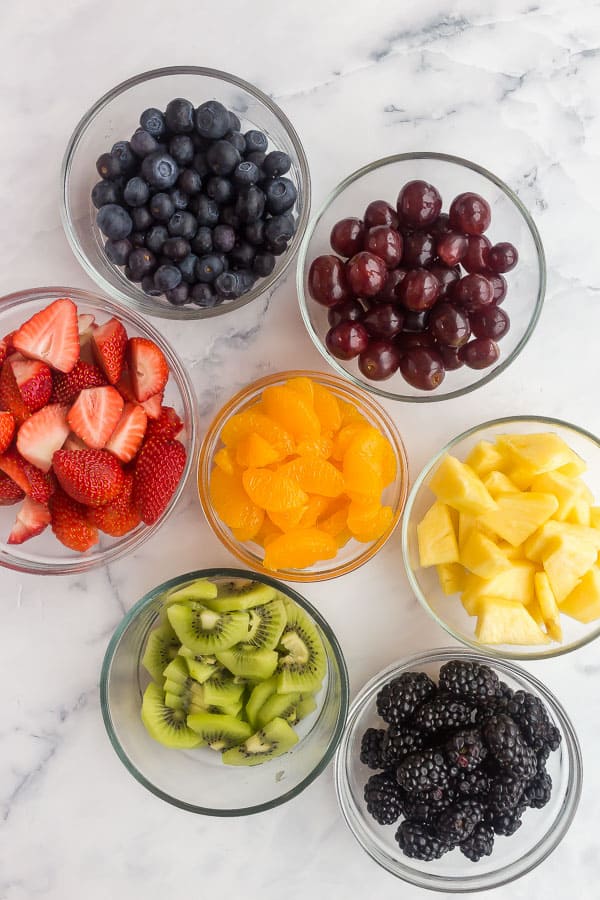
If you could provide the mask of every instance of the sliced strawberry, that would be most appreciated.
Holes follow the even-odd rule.
[[[92,341],[96,357],[101,368],[110,384],[116,384],[120,378],[123,368],[127,346],[127,335],[124,327],[120,321],[113,317],[102,325],[94,328],[92,334]]]
[[[25,495],[24,491],[19,486],[16,482],[2,471],[0,471],[0,506],[7,506],[12,505],[22,499]]]
[[[128,462],[133,459],[142,443],[146,432],[147,416],[142,406],[135,403],[126,403],[122,415],[109,440],[106,445],[106,449],[112,452],[123,462]]]
[[[61,449],[65,450],[76,451],[84,450],[88,449],[87,445],[78,437],[74,433],[70,433],[66,440]]]
[[[95,318],[93,314],[80,313],[77,318],[78,326],[78,332],[80,336],[80,344],[86,335],[90,337],[95,323]]]
[[[47,503],[55,488],[55,483],[51,473],[45,474],[21,456],[16,450],[11,448],[0,457],[0,471],[4,472],[24,493],[40,503]]]
[[[114,387],[105,386],[82,390],[70,410],[68,416],[68,423],[72,431],[85,442],[88,447],[94,449],[102,449],[110,437],[120,418],[124,407],[123,399],[118,391]]]
[[[0,342],[0,366],[6,358],[8,351],[8,345],[5,339],[1,339]]]
[[[11,412],[5,411],[0,411],[0,454],[4,453],[11,443],[15,429],[15,419]]]
[[[79,357],[80,349],[76,306],[69,298],[61,298],[50,304],[23,324],[13,337],[13,347],[29,359],[37,359],[62,372],[69,372],[75,365]]]
[[[79,451],[58,450],[53,457],[53,470],[62,489],[73,499],[87,506],[96,507],[111,502],[122,490],[124,483],[124,473],[117,459],[109,451],[88,449]]]
[[[163,393],[162,391],[142,403],[138,402],[135,396],[127,367],[125,367],[118,383],[116,386],[124,399],[129,402],[138,403],[143,407],[148,417],[152,419],[157,419],[160,415],[162,407]]]
[[[88,521],[86,507],[75,501],[58,488],[50,499],[49,504],[52,530],[58,540],[66,546],[75,551],[84,552],[98,542],[98,529]]]
[[[50,368],[44,363],[37,360],[24,359],[20,357],[9,360],[24,403],[32,413],[41,409],[49,402],[52,392],[52,376]]]
[[[30,415],[30,411],[24,402],[11,364],[11,360],[5,360],[0,371],[0,409],[8,411],[12,413],[16,421],[20,424]]]
[[[134,472],[134,501],[140,512],[142,520],[149,525],[157,521],[166,508],[181,479],[186,463],[186,450],[178,440],[164,440],[156,438],[144,444],[136,460]]]
[[[163,399],[165,393],[161,392],[160,393],[152,396],[141,404],[149,418],[154,420],[159,418]]]
[[[67,407],[59,404],[55,404],[47,406],[35,413],[21,425],[17,434],[17,448],[21,456],[43,472],[47,472],[51,469],[53,455],[64,443],[69,433],[69,426],[67,422]]]
[[[76,365],[70,373],[54,373],[52,380],[53,384],[52,402],[61,403],[70,403],[76,398],[80,391],[89,388],[98,387],[106,385],[106,379],[101,370],[95,365],[79,360]]]
[[[128,368],[135,397],[138,402],[143,402],[163,391],[169,376],[169,368],[166,358],[158,346],[152,341],[145,338],[135,337],[128,340],[127,354]]]
[[[124,486],[119,495],[110,503],[101,507],[88,509],[88,520],[100,530],[113,537],[120,537],[139,525],[141,521],[140,513],[133,500],[134,477],[132,473],[126,471]]]
[[[8,544],[20,544],[27,540],[40,534],[50,523],[50,513],[47,506],[38,502],[27,496],[24,501],[17,514],[16,520],[7,541]]]
[[[183,427],[183,423],[175,411],[172,407],[161,407],[161,411],[159,416],[156,420],[149,422],[147,430],[147,440],[156,437],[162,438],[167,440],[175,438],[181,431]]]

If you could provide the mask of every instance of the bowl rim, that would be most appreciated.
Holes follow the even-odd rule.
[[[215,513],[211,504],[208,489],[213,445],[217,445],[221,429],[242,402],[265,387],[296,377],[306,377],[336,389],[344,394],[353,404],[357,402],[367,408],[371,414],[384,422],[392,438],[399,469],[396,480],[400,479],[400,492],[392,521],[384,534],[376,541],[364,546],[365,550],[352,560],[322,572],[289,569],[279,570],[277,574],[288,582],[311,583],[330,580],[352,572],[370,560],[391,538],[403,514],[408,494],[409,474],[409,462],[405,446],[397,425],[384,408],[366,392],[333,374],[309,370],[287,370],[269,374],[251,382],[234,394],[220,409],[210,423],[200,446],[197,471],[198,494],[205,517],[211,529],[221,542],[236,558],[256,571],[269,575],[271,570],[266,570],[254,555],[245,550],[245,544],[234,540],[229,534],[229,530]]]
[[[600,451],[600,438],[581,427],[557,418],[538,415],[517,415],[492,419],[468,429],[446,443],[423,467],[412,486],[406,503],[401,530],[402,553],[404,566],[411,589],[421,604],[432,618],[453,638],[476,651],[482,652],[496,661],[512,659],[522,661],[549,659],[567,654],[588,644],[600,636],[600,624],[586,635],[568,644],[559,644],[547,650],[536,650],[525,652],[499,650],[493,645],[485,645],[450,627],[429,605],[417,579],[410,561],[409,546],[409,531],[412,509],[418,493],[430,473],[443,456],[464,440],[492,427],[513,423],[529,423],[550,426],[557,426],[589,439]]]
[[[414,151],[381,158],[365,165],[350,174],[331,190],[309,223],[300,246],[296,274],[296,285],[301,315],[307,330],[314,344],[328,364],[343,377],[362,389],[387,399],[400,402],[423,403],[441,402],[463,396],[489,383],[504,371],[520,354],[532,335],[541,313],[546,292],[547,270],[544,250],[539,232],[531,215],[516,193],[503,181],[483,166],[459,156],[430,151]],[[511,200],[521,214],[536,246],[539,275],[539,283],[534,311],[524,333],[511,353],[499,362],[497,366],[472,384],[441,395],[435,392],[411,395],[387,391],[376,382],[368,383],[349,372],[330,354],[313,325],[308,308],[309,301],[304,286],[308,249],[313,235],[321,219],[333,202],[354,182],[378,169],[395,163],[422,159],[439,161],[470,169],[492,182]]]
[[[166,356],[174,382],[189,420],[188,431],[189,445],[185,468],[178,485],[161,517],[153,524],[144,528],[139,534],[119,538],[119,543],[105,549],[98,558],[90,558],[82,554],[71,562],[41,563],[25,562],[16,557],[12,560],[0,559],[0,567],[35,575],[74,575],[111,564],[138,548],[154,535],[172,514],[183,492],[196,461],[198,445],[198,420],[197,403],[192,381],[174,348],[153,325],[136,310],[130,307],[124,309],[113,300],[83,289],[54,285],[26,288],[0,297],[0,319],[5,312],[33,302],[45,300],[52,301],[66,296],[76,303],[81,302],[97,307],[98,311],[107,315],[127,319],[146,337],[153,340]]]
[[[282,109],[266,94],[249,82],[230,73],[213,68],[188,65],[176,65],[147,70],[124,80],[106,92],[85,112],[76,125],[69,139],[62,161],[60,172],[60,216],[64,231],[72,251],[82,267],[100,288],[115,300],[146,315],[173,320],[192,320],[213,318],[241,308],[263,295],[273,291],[296,256],[309,220],[311,203],[311,180],[307,157],[298,133]],[[283,256],[283,263],[280,269],[259,281],[257,286],[234,301],[211,308],[163,306],[154,304],[139,291],[140,297],[132,297],[102,275],[88,257],[79,241],[68,201],[68,187],[72,163],[82,138],[97,116],[111,101],[131,88],[148,81],[172,75],[195,75],[222,81],[239,88],[252,96],[268,109],[283,126],[292,144],[300,173],[301,203],[296,230],[288,249]]]
[[[445,646],[417,652],[389,665],[370,678],[360,690],[349,708],[346,726],[334,761],[334,777],[338,803],[346,824],[361,847],[377,864],[401,880],[422,888],[451,894],[492,889],[509,883],[532,871],[553,852],[569,830],[577,810],[581,796],[583,777],[583,762],[580,744],[573,725],[562,704],[550,689],[524,668],[507,659],[490,659],[486,654],[474,652],[464,647]],[[347,752],[357,717],[374,697],[379,687],[390,678],[420,665],[448,661],[454,657],[494,667],[501,676],[506,675],[525,684],[539,693],[560,726],[565,752],[568,756],[571,776],[559,815],[552,828],[524,855],[495,872],[462,876],[441,876],[403,867],[403,873],[395,870],[385,863],[383,855],[378,856],[374,847],[368,846],[356,829],[348,797],[353,799],[347,772]]]
[[[221,567],[213,567],[191,571],[169,579],[148,591],[139,599],[118,624],[108,644],[102,664],[99,688],[102,717],[110,742],[117,755],[128,771],[136,780],[157,797],[181,809],[198,814],[226,818],[246,816],[272,809],[296,797],[322,773],[332,758],[342,737],[346,722],[349,703],[349,678],[345,658],[338,640],[331,626],[315,606],[293,588],[268,575],[235,568]],[[108,686],[113,658],[123,635],[144,609],[152,604],[161,593],[180,584],[199,578],[212,577],[241,578],[254,580],[273,587],[290,598],[309,614],[323,632],[331,646],[340,674],[340,696],[335,727],[325,752],[311,772],[296,786],[273,800],[252,806],[226,810],[198,806],[172,797],[149,781],[123,750],[113,726],[108,694]]]

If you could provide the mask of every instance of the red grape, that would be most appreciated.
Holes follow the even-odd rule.
[[[399,263],[402,257],[403,247],[403,241],[402,237],[398,231],[388,226],[382,225],[380,226],[375,226],[367,231],[364,244],[365,250],[370,252],[382,259],[387,267],[391,269],[395,268]]]
[[[468,239],[465,235],[451,231],[441,236],[438,240],[436,246],[436,251],[437,255],[447,266],[451,267],[461,262],[467,251],[468,243]]]
[[[440,290],[440,285],[436,277],[426,269],[419,268],[409,271],[399,287],[400,295],[403,303],[408,309],[419,311],[431,308],[437,300]]]
[[[344,257],[350,257],[361,251],[364,245],[364,241],[365,227],[363,222],[356,218],[346,218],[341,220],[333,226],[330,237],[331,246],[334,251]]]
[[[478,338],[469,342],[459,349],[459,358],[469,367],[475,369],[481,369],[486,368],[492,365],[496,362],[500,354],[498,344],[493,340],[486,338]]]
[[[466,252],[462,261],[462,266],[470,273],[482,273],[487,269],[489,252],[491,244],[488,238],[484,235],[470,235],[467,239],[468,244]]]
[[[432,235],[426,232],[414,232],[404,236],[403,265],[408,269],[428,266],[432,263],[435,257],[435,252],[434,241]]]
[[[430,232],[436,239],[451,231],[448,214],[442,212],[437,219],[429,229]]]
[[[488,278],[480,274],[475,273],[466,275],[455,284],[452,290],[452,299],[467,309],[468,312],[473,312],[492,303],[494,298],[494,294],[492,285]]]
[[[488,202],[476,193],[466,192],[457,196],[452,202],[449,213],[450,223],[454,230],[471,235],[479,235],[486,231],[491,221],[491,211]]]
[[[415,180],[405,184],[398,195],[397,204],[398,215],[402,224],[417,228],[425,228],[435,222],[441,212],[442,200],[440,195],[435,187],[421,180]]]
[[[489,268],[496,273],[504,273],[513,269],[516,265],[518,261],[518,253],[516,248],[513,244],[506,242],[502,242],[493,246],[489,253]]]
[[[327,333],[325,341],[328,349],[332,355],[339,359],[348,360],[354,358],[366,349],[369,344],[369,334],[360,322],[344,321],[330,329]]]
[[[381,200],[375,200],[370,203],[365,210],[364,221],[367,228],[369,228],[380,225],[385,225],[397,229],[399,222],[397,213],[391,205],[385,201]]]
[[[369,252],[362,251],[352,257],[346,265],[347,278],[352,292],[355,296],[361,296],[372,297],[379,293],[383,287],[387,274],[386,266],[382,259]]]
[[[389,339],[395,336],[402,330],[404,317],[402,309],[399,305],[391,303],[377,303],[364,316],[363,323],[369,334],[375,337]]]
[[[437,349],[436,343],[432,334],[428,331],[420,332],[403,332],[398,335],[395,341],[397,347],[401,353],[405,353],[409,350],[416,348],[422,348]]]
[[[493,301],[496,305],[500,305],[505,298],[507,290],[507,283],[503,276],[499,274],[488,271],[484,273],[492,285],[494,293]]]
[[[344,264],[336,255],[322,255],[313,260],[309,272],[308,281],[309,291],[313,299],[325,306],[332,306],[349,298],[350,294],[348,289]]]
[[[447,371],[455,370],[463,366],[464,364],[459,355],[460,348],[447,346],[448,345],[439,345],[437,348],[443,361],[444,367]]]
[[[384,380],[390,377],[397,371],[400,360],[400,354],[398,350],[392,342],[385,340],[377,340],[370,342],[367,348],[360,353],[358,365],[360,370],[364,376],[372,380]]]
[[[350,299],[328,309],[328,319],[329,325],[333,327],[339,324],[343,321],[360,321],[364,315],[364,309],[358,300]]]
[[[422,333],[427,329],[430,312],[428,309],[419,311],[411,310],[407,310],[405,314],[403,328],[404,332],[417,333]]]
[[[403,268],[396,268],[388,272],[383,288],[376,298],[377,301],[396,300],[399,298],[399,286],[407,274],[407,270]]]
[[[407,382],[414,387],[423,390],[433,390],[439,386],[444,379],[445,371],[442,358],[436,350],[422,347],[408,350],[400,359],[400,371]]]
[[[443,302],[437,304],[431,312],[429,320],[429,329],[437,341],[442,344],[454,347],[460,347],[468,341],[471,331],[468,315],[464,310],[448,302]]]
[[[479,310],[471,316],[471,325],[473,333],[477,338],[488,338],[498,341],[510,330],[510,320],[508,314],[502,309],[494,305],[492,305]]]
[[[457,282],[461,276],[460,270],[459,266],[451,268],[435,262],[428,270],[438,279],[440,286],[440,297],[444,297],[451,293],[451,286]]]

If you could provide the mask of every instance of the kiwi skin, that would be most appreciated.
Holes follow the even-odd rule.
[[[173,710],[165,705],[162,689],[152,681],[147,687],[143,697],[141,716],[144,724],[150,736],[160,743],[169,748],[190,749],[201,745],[202,738],[187,726],[185,714],[180,710]]]
[[[280,641],[279,650],[283,651],[279,658],[278,669],[278,682],[277,689],[279,693],[306,693],[318,691],[327,670],[325,650],[316,626],[303,610],[286,598],[284,602],[287,615],[287,623]]]

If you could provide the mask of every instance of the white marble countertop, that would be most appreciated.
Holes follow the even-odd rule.
[[[591,0],[474,0],[409,3],[320,0],[287,4],[273,0],[165,3],[160,0],[29,0],[2,4],[0,15],[0,76],[2,215],[0,230],[0,294],[41,283],[92,287],[71,253],[58,218],[58,174],[64,146],[80,114],[107,89],[132,74],[158,66],[189,62],[233,71],[270,93],[295,123],[310,160],[315,208],[333,185],[364,162],[395,152],[424,149],[460,154],[480,162],[513,186],[537,219],[550,265],[546,307],[529,346],[506,373],[479,392],[432,407],[386,404],[402,430],[414,475],[435,449],[463,429],[492,416],[516,413],[557,415],[599,433],[597,334],[599,330],[598,227],[600,211],[600,6]],[[0,900],[107,900],[163,900],[180,894],[204,898],[239,896],[327,900],[425,896],[379,869],[356,845],[337,808],[331,767],[294,802],[251,819],[223,820],[196,817],[160,802],[130,777],[109,746],[100,715],[97,678],[108,639],[125,611],[153,584],[190,569],[233,562],[202,520],[192,482],[170,522],[134,556],[81,578],[35,578],[2,571],[0,683],[3,689],[0,755]],[[190,368],[199,398],[202,432],[216,409],[240,386],[268,370],[325,366],[300,323],[292,271],[275,294],[236,314],[193,327],[159,323]],[[404,579],[398,533],[376,559],[345,579],[306,587],[305,593],[333,624],[346,654],[353,693],[381,667],[415,649],[444,645],[448,638],[419,608]],[[600,711],[596,696],[600,667],[597,644],[562,659],[528,666],[563,700],[577,728],[587,765],[582,803],[572,828],[555,853],[532,874],[494,894],[499,899],[600,897],[597,881]]]

